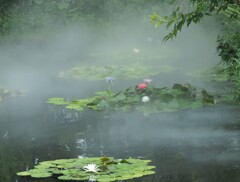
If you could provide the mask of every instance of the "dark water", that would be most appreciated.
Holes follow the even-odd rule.
[[[46,104],[46,100],[50,97],[56,96],[60,96],[72,99],[79,98],[79,95],[89,96],[95,91],[99,89],[100,84],[95,83],[86,85],[86,83],[61,81],[57,79],[47,81],[45,87],[36,87],[28,92],[25,96],[6,100],[0,103],[0,182],[28,182],[45,181],[54,182],[58,180],[49,178],[45,179],[38,179],[20,178],[16,176],[16,172],[22,171],[32,168],[36,163],[47,160],[51,160],[65,158],[74,158],[82,156],[90,157],[97,156],[111,156],[117,158],[126,158],[130,157],[148,159],[152,159],[152,164],[156,166],[156,174],[128,181],[175,182],[236,182],[240,181],[240,131],[239,110],[233,106],[221,105],[194,110],[188,110],[171,113],[163,113],[147,116],[145,116],[140,113],[113,113],[86,111],[82,113],[63,109],[63,108]]]

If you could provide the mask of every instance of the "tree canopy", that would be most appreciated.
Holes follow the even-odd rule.
[[[155,25],[157,27],[163,24],[165,24],[167,29],[168,28],[173,27],[171,31],[165,36],[163,40],[166,41],[173,38],[174,37],[176,37],[177,33],[182,30],[183,26],[186,25],[187,27],[192,23],[197,23],[205,16],[207,16],[219,14],[223,14],[228,17],[228,18],[237,20],[240,25],[240,1],[238,0],[189,0],[186,4],[186,1],[184,0],[179,1],[173,0],[172,3],[174,7],[170,15],[166,16],[163,16],[157,13],[153,13],[151,16],[151,20]]]

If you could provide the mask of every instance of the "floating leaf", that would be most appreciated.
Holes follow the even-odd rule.
[[[5,88],[0,88],[0,101],[2,101],[2,100],[10,98],[19,96],[23,96],[25,92],[23,91],[14,90],[10,90]]]
[[[74,104],[71,104],[65,107],[68,109],[70,109],[79,111],[83,111],[84,109],[84,108],[78,105]]]
[[[151,170],[155,167],[153,166],[148,166],[149,160],[132,159],[115,159],[111,157],[102,157],[96,158],[69,159],[62,159],[58,160],[41,162],[39,165],[35,166],[35,169],[30,169],[32,170],[17,173],[18,176],[30,176],[34,178],[56,177],[60,180],[74,180],[78,181],[85,180],[93,180],[105,182],[111,181],[124,180],[141,177],[145,175],[155,174],[155,172]],[[88,164],[95,164],[99,166],[100,171],[97,173],[89,173],[82,168]],[[58,174],[56,175],[53,174]]]
[[[31,174],[31,177],[36,178],[42,178],[51,177],[52,175],[52,173],[42,172],[43,173],[39,173]]]
[[[30,176],[31,174],[29,172],[25,171],[23,172],[18,172],[17,175],[20,176]]]
[[[87,66],[75,67],[67,71],[62,71],[59,75],[59,77],[64,78],[80,79],[95,80],[103,80],[110,75],[115,78],[123,79],[127,80],[134,79],[139,79],[140,76],[140,78],[153,76],[158,74],[161,72],[166,72],[173,71],[173,69],[166,66],[156,67],[155,65],[154,67],[138,64],[134,64],[132,65],[122,66],[118,65],[106,66]]]
[[[160,88],[149,86],[145,90],[140,90],[135,87],[131,87],[117,93],[110,96],[104,92],[96,92],[97,96],[90,98],[83,99],[67,102],[62,98],[50,98],[47,102],[57,105],[64,105],[65,103],[67,109],[71,109],[79,111],[83,111],[85,107],[94,110],[119,110],[127,112],[127,111],[136,110],[143,112],[145,114],[155,113],[162,112],[172,112],[183,109],[192,109],[214,104],[215,103],[214,96],[210,95],[206,90],[199,91],[194,87],[189,84],[174,84],[172,88],[168,88],[166,87]],[[146,96],[150,98],[148,103],[143,103],[142,98]]]
[[[51,104],[60,105],[65,105],[69,103],[67,102],[66,102],[64,98],[60,98],[56,97],[57,98],[52,98],[48,99],[47,103]]]

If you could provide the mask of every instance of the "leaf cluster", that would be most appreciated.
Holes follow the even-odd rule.
[[[160,5],[161,3],[156,0],[152,0],[151,2],[144,0],[133,0],[129,1],[115,0],[103,0],[99,1],[79,0],[0,0],[0,35],[4,36],[5,40],[17,42],[22,40],[24,38],[38,39],[43,40],[56,33],[56,29],[68,27],[71,25],[81,25],[82,29],[87,29],[97,35],[96,38],[103,34],[108,29],[114,28],[118,26],[120,22],[124,22],[132,18],[138,17],[139,22],[144,22],[144,18],[149,14],[148,10],[155,5]],[[147,9],[145,5],[149,6]]]
[[[174,84],[172,88],[162,87],[164,88],[157,88],[152,86],[148,86],[145,90],[141,90],[136,87],[130,87],[126,89],[115,94],[113,93],[109,94],[107,91],[101,92],[97,92],[96,95],[92,98],[83,99],[67,102],[62,98],[50,98],[47,103],[58,105],[65,105],[66,108],[75,110],[82,111],[86,108],[94,110],[112,110],[129,111],[136,110],[140,111],[144,113],[152,113],[163,112],[176,111],[182,109],[189,109],[211,105],[215,103],[214,97],[208,94],[206,90],[202,91],[198,91],[195,87],[193,87],[189,84]],[[143,96],[148,96],[151,100],[147,103],[143,103],[142,100]]]
[[[21,96],[25,93],[22,91],[14,90],[10,90],[5,88],[0,88],[0,101],[1,101],[5,99],[13,97]]]
[[[120,180],[124,180],[142,177],[142,176],[154,174],[155,173],[152,169],[156,168],[147,164],[152,161],[148,160],[144,160],[131,158],[127,159],[115,159],[111,157],[91,157],[93,158],[69,159],[62,159],[51,161],[46,161],[42,162],[33,169],[27,170],[29,171],[18,172],[17,175],[26,177],[39,178],[55,177],[61,180],[77,180],[75,181],[84,180],[93,180],[101,182],[107,182]],[[97,172],[91,172],[85,171],[83,167],[89,164],[93,164],[97,165],[100,170]]]
[[[168,28],[173,27],[171,31],[165,36],[163,40],[166,41],[173,38],[177,36],[177,33],[181,31],[184,25],[188,26],[193,23],[197,23],[205,16],[215,15],[221,13],[226,12],[225,14],[231,19],[237,19],[239,16],[239,12],[235,10],[239,9],[240,3],[239,1],[229,0],[191,0],[189,3],[189,8],[190,9],[186,10],[185,6],[181,5],[179,1],[175,1],[178,3],[169,16],[162,16],[157,13],[154,13],[150,16],[151,22],[155,24],[155,28],[163,24],[165,24],[167,29]],[[183,2],[185,1],[180,1]]]
[[[71,68],[69,71],[62,71],[59,75],[59,77],[64,78],[82,79],[87,80],[103,80],[110,75],[111,76],[118,79],[124,79],[126,80],[137,79],[140,77],[148,77],[156,75],[160,73],[161,72],[167,72],[172,69],[163,67],[157,67],[147,66],[139,64],[133,64],[135,65],[119,66],[121,65],[101,66],[84,66]]]
[[[221,62],[225,67],[225,71],[228,75],[228,79],[234,84],[234,88],[230,88],[234,94],[235,102],[239,103],[240,101],[240,71],[240,48],[239,50],[240,44],[240,34],[239,30],[240,26],[240,8],[236,9],[230,9],[228,10],[236,13],[238,18],[234,21],[228,21],[224,23],[223,28],[222,35],[218,37],[217,44],[217,50],[218,54],[221,58]],[[229,12],[224,13],[228,15],[226,16],[230,16]]]

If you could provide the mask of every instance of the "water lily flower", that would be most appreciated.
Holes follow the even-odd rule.
[[[105,80],[107,83],[113,83],[113,79],[114,80],[116,79],[113,77],[106,77]]]
[[[90,172],[97,173],[99,170],[98,166],[95,164],[88,164],[82,168],[87,172]]]
[[[152,79],[144,79],[144,82],[148,84],[151,83]]]
[[[150,101],[150,98],[147,96],[143,96],[142,98],[142,102],[145,103]]]
[[[141,90],[143,90],[147,88],[148,86],[148,84],[146,83],[141,83],[137,85],[137,88]]]

